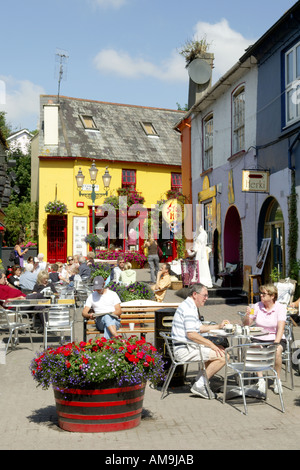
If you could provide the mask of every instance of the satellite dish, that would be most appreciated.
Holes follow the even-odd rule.
[[[207,61],[203,59],[196,59],[192,61],[188,67],[188,73],[191,80],[197,84],[203,84],[207,83],[210,79],[211,77],[212,71],[211,67]]]

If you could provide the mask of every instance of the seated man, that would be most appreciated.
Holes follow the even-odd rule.
[[[97,328],[100,332],[104,330],[104,337],[108,339],[117,336],[117,331],[120,327],[121,301],[117,294],[104,286],[104,280],[102,276],[98,276],[94,278],[93,288],[94,286],[94,291],[87,299],[82,314],[83,317],[89,319],[95,319]],[[92,308],[95,313],[88,313]]]
[[[36,282],[37,277],[37,273],[33,272],[34,268],[33,264],[29,263],[25,266],[25,270],[22,274],[21,273],[19,286],[21,290],[32,291]]]
[[[91,267],[87,265],[86,260],[84,256],[80,256],[78,262],[79,260],[79,274],[82,280],[87,280],[90,278],[91,274]]]
[[[172,324],[172,337],[178,341],[174,343],[174,355],[176,359],[181,361],[190,360],[200,361],[200,356],[198,347],[192,345],[180,344],[180,341],[192,341],[201,346],[202,357],[205,363],[206,373],[208,380],[221,369],[225,364],[225,355],[224,348],[216,345],[211,341],[201,335],[208,332],[212,329],[221,329],[229,320],[224,320],[220,325],[203,325],[199,317],[198,308],[204,305],[208,296],[208,291],[206,287],[201,284],[194,284],[191,288],[188,297],[180,304],[175,313]],[[196,381],[191,389],[192,393],[208,400],[209,396],[204,375],[202,369],[196,378]]]
[[[26,295],[23,293],[18,289],[9,285],[4,272],[0,272],[0,300],[4,300],[6,301],[26,298]]]
[[[157,275],[157,279],[156,284],[151,286],[151,287],[154,291],[155,295],[155,298],[157,302],[163,302],[164,296],[165,298],[166,290],[171,286],[170,269],[171,271],[170,264],[166,263],[161,266],[161,267]]]

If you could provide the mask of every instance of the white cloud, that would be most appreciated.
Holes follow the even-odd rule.
[[[247,39],[242,34],[231,29],[227,20],[223,18],[220,22],[213,24],[202,22],[198,22],[195,27],[195,31],[194,38],[199,40],[205,37],[207,41],[210,45],[209,52],[214,53],[214,75],[217,79],[233,66],[244,53],[246,48],[255,42],[255,39]]]
[[[39,95],[45,93],[44,89],[40,86],[35,84],[28,80],[17,80],[10,76],[0,76],[0,78],[5,84],[5,103],[0,104],[0,111],[6,112],[6,121],[15,128],[30,127],[32,131],[37,125],[39,117]]]
[[[127,2],[127,0],[88,0],[91,2],[96,6],[98,6],[104,8],[112,8],[117,9],[126,4]]]
[[[102,49],[96,56],[94,60],[95,67],[102,73],[129,78],[138,79],[144,77],[148,77],[164,81],[175,82],[186,82],[188,77],[184,59],[177,50],[172,51],[169,57],[159,64],[145,60],[143,57],[133,57],[128,52],[111,49]],[[213,82],[233,66],[243,54],[246,48],[256,40],[252,39],[246,39],[242,34],[231,29],[227,20],[223,18],[220,22],[213,24],[202,22],[198,22],[195,27],[194,39],[201,39],[205,37],[210,45],[209,51],[215,54],[213,77]]]
[[[164,81],[186,81],[187,75],[182,57],[181,57],[176,50],[171,53],[170,57],[166,59],[159,65],[150,62],[142,58],[132,58],[127,52],[117,51],[113,49],[104,49],[98,53],[94,60],[94,64],[99,71],[103,73],[109,73],[128,78],[132,78],[136,79],[144,77],[149,77]]]

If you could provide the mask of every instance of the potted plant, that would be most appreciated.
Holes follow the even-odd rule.
[[[127,286],[112,281],[112,282],[108,284],[108,288],[116,292],[120,298],[122,302],[124,302],[141,299],[154,300],[154,292],[148,284],[140,282],[136,282],[131,284]]]
[[[66,431],[85,432],[113,431],[132,428],[140,423],[145,386],[147,380],[155,386],[165,378],[163,357],[152,345],[143,338],[139,339],[135,336],[131,336],[129,340],[119,337],[108,340],[104,338],[83,342],[66,344],[55,349],[49,348],[41,353],[32,361],[30,366],[32,377],[44,390],[52,386],[54,390],[59,426]]]
[[[45,212],[51,214],[53,214],[62,215],[66,213],[68,209],[67,208],[66,204],[58,200],[53,200],[55,201],[49,201],[45,207]]]
[[[95,234],[88,234],[84,239],[84,241],[90,245],[93,250],[95,250],[97,246],[99,246],[101,243],[101,239]]]

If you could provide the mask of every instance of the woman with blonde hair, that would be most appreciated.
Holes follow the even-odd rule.
[[[247,306],[246,314],[243,324],[251,326],[255,320],[256,327],[260,327],[268,333],[260,336],[255,336],[255,342],[267,343],[272,342],[278,345],[276,355],[275,367],[279,380],[279,386],[281,387],[280,375],[282,364],[282,352],[285,351],[287,343],[284,334],[284,330],[286,321],[287,309],[286,305],[277,302],[278,295],[278,291],[275,285],[271,284],[264,285],[261,285],[259,291],[261,300],[254,305],[254,314],[251,315],[251,308]],[[266,384],[264,379],[260,377],[258,384],[258,389],[263,393],[265,393]],[[275,381],[274,393],[278,394],[277,384]],[[260,376],[263,374],[257,374]]]
[[[33,289],[33,293],[43,293],[43,292],[46,288],[50,288],[51,289],[53,293],[57,293],[57,292],[53,284],[54,283],[49,282],[49,274],[47,271],[43,270],[39,272],[37,276],[37,281]]]

